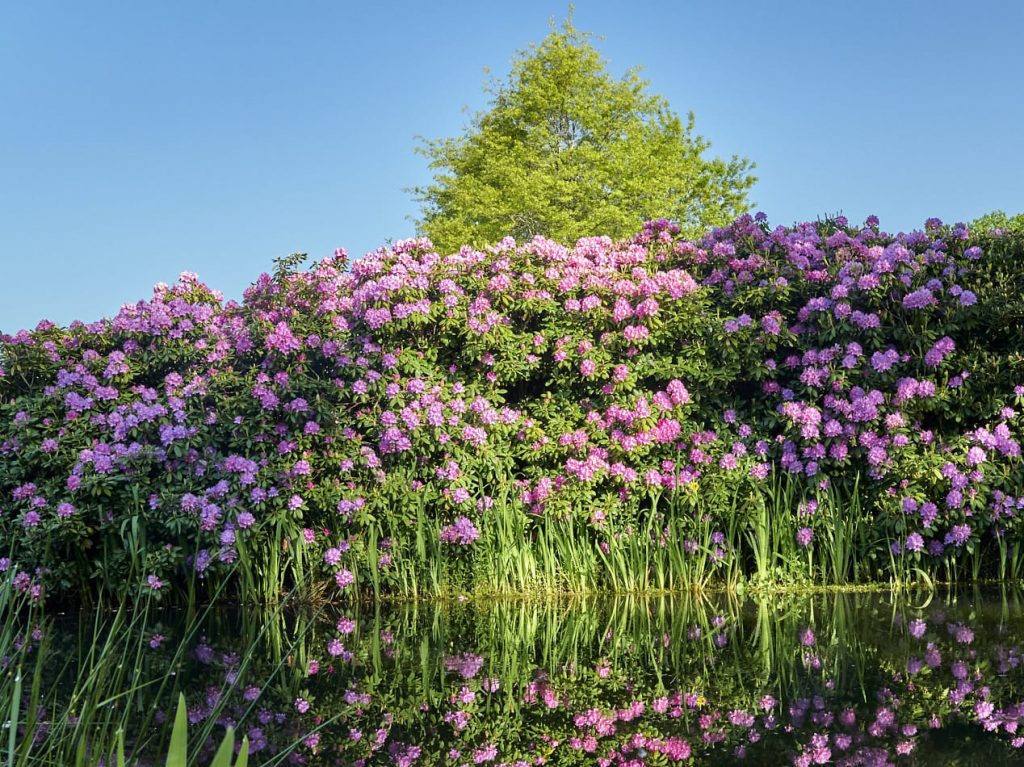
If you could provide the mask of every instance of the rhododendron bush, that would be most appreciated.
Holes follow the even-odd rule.
[[[241,304],[227,302],[189,273],[109,320],[60,328],[48,323],[1,339],[0,354],[0,527],[6,544],[0,568],[18,570],[21,588],[241,589],[268,596],[292,583],[327,583],[332,592],[434,594],[468,590],[662,588],[754,577],[830,579],[1020,575],[1018,516],[1024,501],[1020,440],[1024,394],[1024,238],[928,221],[924,230],[892,236],[874,220],[853,228],[843,218],[773,230],[759,213],[690,242],[668,221],[654,221],[625,243],[586,237],[570,248],[544,239],[439,255],[425,239],[402,241],[350,263],[343,250],[305,270],[289,259],[251,285]]]

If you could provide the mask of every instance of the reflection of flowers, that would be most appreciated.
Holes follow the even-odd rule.
[[[877,620],[867,596],[867,608],[849,612],[806,601],[779,618],[770,653],[761,656],[753,625],[738,612],[671,607],[661,614],[643,607],[618,624],[588,610],[558,612],[559,620],[538,620],[534,607],[523,607],[526,620],[508,620],[516,611],[500,606],[493,622],[475,605],[449,606],[436,618],[387,621],[348,616],[313,632],[317,637],[294,667],[293,683],[266,683],[257,672],[274,668],[279,661],[233,651],[206,637],[190,652],[198,673],[189,700],[189,719],[196,724],[213,716],[246,717],[238,724],[258,753],[275,754],[282,744],[298,744],[300,759],[330,753],[346,764],[433,765],[434,754],[457,752],[457,764],[534,764],[539,756],[552,765],[582,759],[605,766],[687,760],[709,765],[744,756],[754,764],[883,764],[917,751],[930,732],[945,727],[975,726],[1011,749],[1024,747],[1024,702],[1017,698],[1024,672],[1024,652],[1008,638],[1021,635],[1018,625],[993,635],[956,607],[926,610],[884,625],[888,637],[859,622]],[[158,665],[172,650],[159,634],[147,634],[155,649],[145,657]],[[856,663],[864,686],[844,687],[843,673]],[[437,647],[423,626],[442,626],[443,647]],[[562,652],[554,641],[568,634],[576,644]],[[771,673],[759,677],[749,671],[763,668],[767,658]],[[662,641],[689,632],[693,641]],[[232,686],[222,694],[216,683]]]
[[[464,679],[472,679],[478,674],[484,663],[484,659],[482,656],[470,653],[465,653],[458,656],[449,656],[445,658],[445,665],[448,670],[457,672]]]
[[[906,625],[912,638],[926,641],[925,658],[938,677],[916,678],[914,656],[878,680],[883,690],[874,706],[849,705],[828,673],[843,646],[808,652],[803,661],[816,671],[818,690],[780,705],[774,690],[754,697],[742,692],[742,701],[694,666],[693,688],[648,697],[644,692],[647,669],[630,664],[638,648],[620,644],[618,653],[596,658],[589,684],[570,664],[555,672],[536,669],[519,699],[518,726],[550,728],[551,736],[545,736],[549,763],[557,763],[560,748],[578,752],[602,765],[629,764],[657,753],[671,760],[694,758],[700,763],[714,763],[724,753],[747,757],[789,748],[794,765],[882,763],[914,752],[922,733],[964,716],[990,731],[1014,730],[1014,708],[1000,709],[992,698],[999,676],[983,686],[974,657],[975,632],[968,624],[942,617],[932,633],[926,620],[917,617]],[[530,753],[513,734],[508,741],[488,739],[489,725],[474,715],[482,694],[495,695],[516,683],[478,675],[488,661],[482,652],[467,652],[443,657],[445,668],[465,683],[452,685],[445,705],[437,709],[423,708],[459,733],[460,744],[476,744],[456,749],[476,763],[532,761]],[[723,638],[740,629],[733,620],[715,614],[705,622]],[[818,647],[816,631],[808,625],[792,634],[800,648]],[[928,690],[944,689],[952,681],[949,695],[934,697]],[[687,630],[694,639],[705,635],[696,623]],[[652,648],[664,645],[659,633],[651,641]],[[603,642],[614,642],[615,632],[606,632]]]

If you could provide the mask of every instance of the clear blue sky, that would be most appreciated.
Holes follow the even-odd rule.
[[[549,20],[565,18],[567,2],[227,2],[30,1],[0,5],[0,331],[11,332],[46,318],[62,323],[111,315],[187,269],[234,298],[279,255],[302,250],[319,259],[341,245],[355,256],[413,233],[417,204],[403,189],[429,180],[425,160],[413,153],[416,138],[459,134],[470,113],[486,106],[484,67],[503,77],[515,52],[546,36]],[[964,221],[993,209],[1024,212],[1024,53],[1024,2],[924,2],[595,2],[576,0],[575,26],[601,36],[598,46],[616,75],[635,65],[679,114],[692,110],[713,154],[747,156],[758,164],[753,200],[777,224],[841,211],[857,221],[874,212],[889,230],[915,228],[928,216]]]

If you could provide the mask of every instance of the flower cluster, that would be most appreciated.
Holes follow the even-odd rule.
[[[424,239],[401,241],[350,263],[343,250],[301,271],[289,263],[256,279],[240,304],[225,301],[190,273],[108,320],[60,328],[48,323],[0,339],[0,529],[22,578],[64,589],[85,588],[98,571],[117,589],[133,571],[151,573],[168,600],[196,573],[207,584],[241,568],[250,584],[276,572],[267,594],[311,575],[302,563],[319,562],[341,588],[456,591],[509,578],[508,546],[535,560],[516,574],[523,589],[546,577],[553,588],[582,576],[590,587],[611,586],[631,546],[662,550],[669,565],[751,567],[749,501],[793,501],[776,535],[813,578],[840,571],[801,551],[828,551],[846,500],[870,511],[848,522],[878,528],[852,537],[862,548],[854,560],[879,564],[858,577],[889,577],[889,564],[926,571],[985,554],[985,566],[996,575],[997,553],[1015,544],[1024,497],[1020,469],[1024,372],[1017,302],[1024,289],[1021,240],[930,220],[922,231],[886,234],[873,218],[858,228],[843,219],[772,229],[760,213],[688,242],[669,221],[653,221],[627,242],[588,237],[569,247],[540,238],[441,255]],[[797,514],[797,502],[823,501],[817,513]],[[258,567],[269,556],[279,568]]]

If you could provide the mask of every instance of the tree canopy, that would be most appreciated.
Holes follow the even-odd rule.
[[[492,99],[489,111],[478,113],[462,136],[424,141],[417,151],[429,158],[433,183],[413,189],[423,206],[419,229],[444,251],[468,243],[480,245],[511,235],[521,240],[540,234],[569,244],[581,236],[606,234],[616,239],[635,232],[645,220],[664,217],[676,220],[691,235],[706,227],[726,224],[748,208],[747,192],[754,182],[751,161],[734,156],[729,160],[704,158],[709,142],[694,132],[694,115],[689,113],[685,121],[671,111],[665,99],[647,92],[647,83],[632,69],[620,79],[614,79],[586,33],[577,31],[568,20],[539,44],[519,53],[506,80],[486,86]]]

